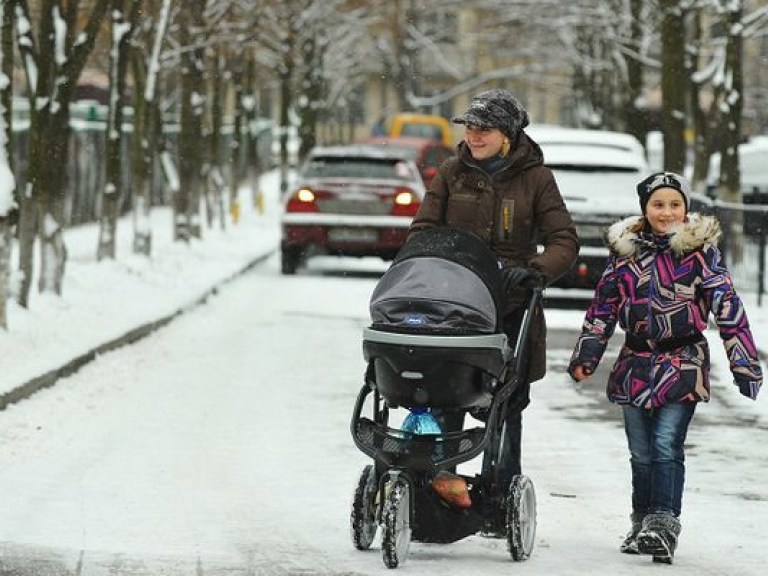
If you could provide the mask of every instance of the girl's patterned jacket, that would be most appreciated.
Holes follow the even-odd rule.
[[[762,371],[743,304],[735,290],[729,273],[723,264],[717,242],[720,236],[720,226],[714,217],[690,213],[687,222],[677,225],[662,237],[642,230],[642,216],[630,217],[611,226],[606,237],[611,253],[605,270],[597,286],[569,365],[569,374],[578,364],[594,372],[618,323],[630,339],[622,348],[608,378],[607,395],[612,402],[650,408],[681,401],[707,401],[710,395],[709,376],[710,361],[708,343],[703,335],[710,311],[715,318],[735,382],[742,394],[755,400],[762,383]]]

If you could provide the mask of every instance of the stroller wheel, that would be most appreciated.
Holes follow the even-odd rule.
[[[376,510],[377,482],[374,465],[367,465],[361,473],[354,493],[350,521],[353,544],[359,550],[366,550],[371,546],[377,530]]]
[[[509,551],[514,561],[523,561],[528,559],[533,549],[536,529],[536,498],[533,483],[528,477],[521,475],[515,475],[509,487],[506,504],[506,532]]]
[[[388,568],[395,568],[404,562],[407,553],[411,538],[410,514],[411,500],[410,488],[408,483],[405,479],[396,477],[389,481],[385,489],[385,498],[382,511],[382,549],[383,561]]]

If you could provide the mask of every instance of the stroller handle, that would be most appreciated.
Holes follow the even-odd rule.
[[[531,295],[521,320],[521,325],[517,335],[517,339],[515,343],[512,363],[517,375],[525,374],[524,370],[528,357],[527,345],[531,322],[541,304],[544,288],[543,284],[530,287]]]

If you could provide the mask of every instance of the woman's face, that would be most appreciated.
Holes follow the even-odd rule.
[[[477,160],[483,160],[499,154],[505,137],[501,131],[495,128],[483,128],[468,123],[465,127],[465,134],[464,139],[470,151],[473,158]]]
[[[673,188],[660,188],[652,193],[646,206],[645,216],[653,232],[657,234],[666,234],[672,225],[683,222],[686,216],[685,202],[681,193],[677,190]]]

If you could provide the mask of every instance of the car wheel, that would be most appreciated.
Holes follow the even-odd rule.
[[[285,275],[294,275],[296,272],[301,262],[302,258],[300,249],[292,248],[283,248],[281,254],[281,272]]]

